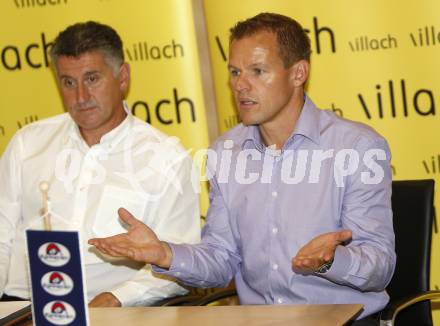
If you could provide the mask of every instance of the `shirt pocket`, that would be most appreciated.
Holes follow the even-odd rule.
[[[93,227],[93,232],[95,237],[106,237],[127,232],[127,225],[119,218],[118,209],[122,207],[129,211],[134,216],[138,219],[143,220],[146,208],[147,200],[145,196],[142,193],[126,189],[124,189],[112,186],[105,186],[97,209],[95,220]]]

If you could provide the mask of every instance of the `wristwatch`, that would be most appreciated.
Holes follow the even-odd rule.
[[[334,259],[331,259],[331,260],[323,264],[319,267],[318,268],[315,272],[316,273],[321,273],[319,274],[325,273],[330,269],[333,263]]]

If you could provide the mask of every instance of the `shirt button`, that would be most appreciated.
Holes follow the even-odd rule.
[[[273,270],[276,270],[274,271],[278,270],[278,266],[279,267],[277,264],[273,264]]]
[[[279,194],[275,191],[273,191],[272,194],[273,197],[277,197],[278,195]]]
[[[283,299],[282,298],[278,298],[277,301],[280,305],[281,304],[283,303]]]
[[[272,230],[273,234],[277,234],[278,232],[278,228],[276,227],[275,226]]]
[[[176,272],[175,274],[176,276],[180,276],[182,274],[180,272]]]
[[[183,261],[180,265],[180,267],[183,267],[181,268],[185,267],[185,263]]]

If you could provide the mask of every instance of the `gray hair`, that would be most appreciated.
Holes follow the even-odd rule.
[[[115,30],[109,26],[92,21],[83,23],[77,23],[68,27],[63,31],[58,34],[50,51],[51,59],[56,68],[57,61],[60,56],[64,56],[77,57],[85,53],[97,51],[101,52],[104,56],[107,64],[111,66],[116,75],[118,69],[124,62],[124,56],[122,40]]]

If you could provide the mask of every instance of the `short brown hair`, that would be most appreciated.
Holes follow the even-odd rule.
[[[309,61],[311,52],[310,41],[308,36],[298,22],[291,18],[283,15],[272,13],[261,13],[253,17],[237,23],[234,27],[230,29],[230,42],[250,36],[258,32],[265,31],[273,33],[276,35],[279,50],[279,54],[286,68],[289,67],[296,62],[303,59]]]

